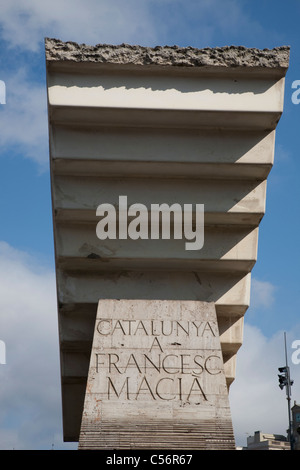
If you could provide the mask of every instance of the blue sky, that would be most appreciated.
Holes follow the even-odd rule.
[[[6,365],[0,365],[0,449],[45,449],[49,448],[66,449],[75,447],[62,441],[58,349],[50,185],[49,173],[44,44],[45,36],[90,44],[105,43],[115,44],[126,43],[148,46],[165,45],[193,46],[198,48],[231,45],[264,48],[291,45],[290,64],[286,79],[284,112],[277,129],[274,167],[268,179],[266,214],[260,226],[258,260],[254,268],[250,306],[245,318],[244,344],[238,355],[237,379],[231,389],[232,412],[237,444],[246,444],[246,436],[257,430],[284,434],[288,423],[284,392],[277,387],[277,368],[284,363],[283,331],[287,331],[287,344],[290,358],[292,341],[300,339],[299,270],[300,257],[299,242],[300,229],[299,214],[300,190],[299,180],[300,162],[298,153],[299,141],[300,106],[291,102],[293,80],[300,80],[300,40],[299,25],[300,5],[298,0],[284,2],[277,0],[155,0],[57,0],[0,0],[0,79],[6,83],[6,104],[0,106],[0,339],[6,343],[7,353]],[[294,381],[292,400],[300,401],[300,365],[290,364]]]

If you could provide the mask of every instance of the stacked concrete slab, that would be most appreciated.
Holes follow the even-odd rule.
[[[215,303],[228,388],[235,377],[236,354],[242,343],[244,315],[249,305],[251,271],[256,261],[259,224],[265,212],[267,177],[273,165],[275,130],[283,109],[284,81],[289,59],[289,47],[262,50],[233,47],[209,49],[99,45],[89,46],[46,38],[46,52],[51,172],[58,302],[64,435],[66,441],[78,441],[97,307],[100,299],[198,300]],[[128,205],[138,202],[149,206],[154,203],[205,204],[205,234],[203,249],[196,251],[184,250],[184,240],[99,240],[96,235],[96,207],[103,202],[117,205],[120,194],[128,196]]]

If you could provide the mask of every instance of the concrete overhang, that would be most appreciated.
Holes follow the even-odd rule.
[[[52,195],[58,305],[64,438],[68,442],[78,440],[97,305],[100,298],[196,300],[215,301],[228,386],[234,380],[236,354],[243,341],[243,317],[249,305],[251,271],[257,258],[258,226],[265,212],[267,177],[273,165],[275,130],[283,110],[284,82],[289,60],[289,47],[264,50],[230,47],[208,49],[100,45],[89,46],[46,38],[46,54]],[[106,240],[102,243],[96,236],[96,207],[104,202],[117,206],[119,195],[127,195],[129,203],[185,203],[205,205],[205,243],[201,251],[185,251],[182,240]]]

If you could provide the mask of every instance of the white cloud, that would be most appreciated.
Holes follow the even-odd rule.
[[[275,300],[275,296],[276,288],[273,284],[267,281],[261,281],[255,278],[252,278],[251,283],[251,299],[250,303],[251,309],[262,308],[270,308],[273,304]]]
[[[19,46],[27,50],[37,51],[41,42],[45,36],[57,36],[61,39],[94,44],[105,42],[133,42],[139,38],[143,40],[152,42],[155,37],[155,26],[151,21],[148,9],[149,1],[129,0],[125,1],[119,0],[63,0],[53,0],[49,2],[38,0],[1,0],[1,13],[2,37],[12,46]]]
[[[6,243],[0,241],[0,339],[6,343],[6,365],[0,365],[0,449],[50,449],[53,443],[55,448],[62,447],[61,412],[60,381],[59,374],[59,358],[56,297],[54,273],[39,266],[38,261],[26,254],[13,248]]]
[[[46,86],[44,83],[38,84],[29,80],[25,67],[19,69],[16,73],[8,75],[5,80],[6,88],[6,104],[1,108],[0,121],[0,146],[2,152],[8,149],[14,149],[22,155],[33,160],[43,167],[45,167],[48,161],[48,130],[46,92]]]
[[[285,435],[288,427],[288,411],[285,390],[281,390],[278,385],[278,367],[285,366],[284,334],[280,331],[270,338],[265,337],[258,328],[246,324],[245,327],[243,344],[237,355],[237,362],[236,379],[231,386],[229,395],[234,429],[237,445],[246,445],[247,435],[253,435],[255,431]],[[294,326],[293,331],[287,332],[287,339],[288,361],[291,371],[291,378],[295,381],[292,390],[292,405],[294,400],[299,404],[300,398],[298,394],[300,380],[300,365],[293,365],[291,359],[294,350],[291,349],[293,340],[300,338],[300,324]]]

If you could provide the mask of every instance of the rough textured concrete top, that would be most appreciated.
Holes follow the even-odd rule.
[[[127,44],[115,45],[98,44],[93,46],[71,42],[63,42],[58,39],[45,38],[46,60],[51,61],[91,62],[100,63],[146,65],[174,66],[195,67],[204,67],[219,66],[228,68],[233,67],[268,68],[287,68],[289,63],[289,46],[284,46],[271,49],[264,49],[248,48],[241,46],[231,46],[199,49],[191,47],[167,46],[158,46],[153,48]]]

